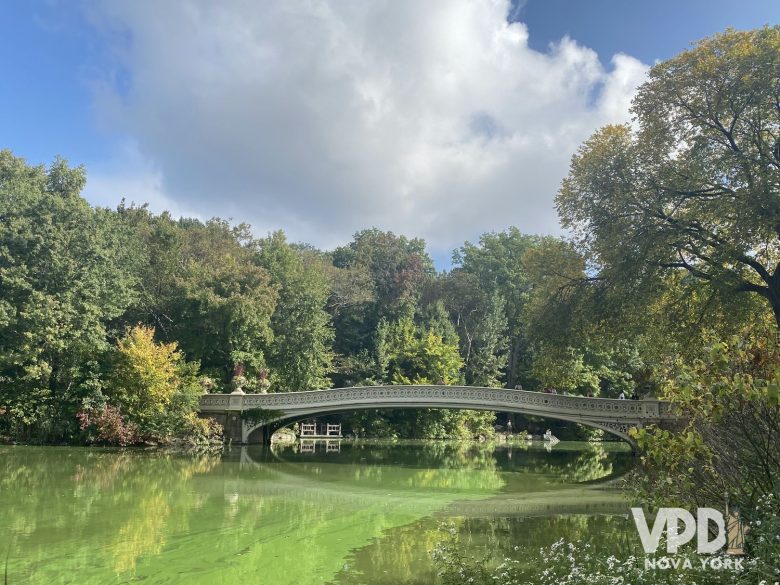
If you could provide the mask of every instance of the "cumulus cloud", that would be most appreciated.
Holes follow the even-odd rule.
[[[154,169],[155,198],[204,216],[219,215],[251,222],[258,231],[283,227],[292,238],[328,247],[344,242],[359,228],[374,226],[427,238],[434,249],[444,250],[484,231],[515,225],[526,232],[559,232],[552,199],[579,143],[601,124],[628,120],[628,101],[647,73],[644,65],[632,57],[617,54],[606,69],[593,51],[566,37],[544,54],[529,48],[527,28],[521,22],[507,23],[507,0],[304,0],[300,2],[239,0],[231,2],[137,0],[133,2],[97,2],[89,6],[90,17],[114,48],[94,96],[103,123],[129,137],[147,166]],[[101,174],[100,191],[111,190],[110,174]]]
[[[88,180],[84,195],[95,205],[113,209],[122,199],[127,204],[148,205],[150,209],[157,212],[168,211],[175,217],[185,216],[206,219],[198,210],[189,206],[187,200],[176,200],[169,197],[163,185],[162,173],[151,165],[149,161],[140,155],[136,146],[131,142],[119,145],[117,158],[113,163],[109,161],[108,166],[97,170],[88,168]]]

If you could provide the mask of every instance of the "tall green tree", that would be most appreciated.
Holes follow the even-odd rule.
[[[424,241],[417,238],[411,239],[373,228],[356,233],[351,243],[335,250],[332,255],[334,267],[368,275],[371,285],[371,301],[347,307],[338,314],[335,322],[337,331],[336,350],[344,354],[355,353],[372,348],[375,331],[382,318],[393,320],[416,310],[423,286],[434,276],[435,272],[432,261],[426,251]]]
[[[622,392],[629,394],[635,391],[647,392],[660,352],[667,356],[673,350],[669,338],[648,336],[647,327],[669,326],[657,317],[666,301],[662,296],[646,294],[643,298],[650,304],[635,307],[623,301],[620,311],[615,311],[612,297],[620,291],[605,287],[602,278],[588,275],[585,258],[571,243],[557,238],[545,237],[525,253],[524,261],[532,287],[524,316],[532,348],[531,373],[541,386],[551,386],[560,390],[616,397]],[[657,343],[656,351],[651,350],[651,343]]]
[[[512,388],[524,377],[523,371],[527,371],[530,356],[527,333],[523,321],[523,312],[530,293],[531,286],[523,261],[524,253],[537,243],[538,237],[522,234],[517,228],[513,227],[504,232],[482,234],[478,245],[467,242],[453,253],[453,263],[460,269],[475,276],[481,288],[491,296],[498,295],[503,299],[509,347],[506,371],[506,383]]]
[[[457,336],[451,324],[447,327],[441,319],[443,308],[434,308],[428,313],[428,323],[417,324],[411,315],[406,315],[393,322],[381,321],[377,331],[377,359],[383,382],[393,384],[433,384],[454,385],[462,382],[463,361],[460,356]],[[469,437],[492,434],[495,417],[492,412],[456,411],[437,409],[422,409],[389,413],[370,413],[351,417],[350,425],[362,427],[363,432],[371,433],[373,429],[414,438],[432,438]]]
[[[272,318],[274,337],[269,354],[272,388],[277,391],[296,391],[330,387],[329,375],[333,367],[333,354],[332,345],[334,334],[330,316],[326,310],[330,294],[329,276],[322,271],[318,262],[306,252],[289,244],[281,231],[256,242],[260,264],[270,273],[272,281],[279,289],[279,299]]]
[[[467,384],[476,386],[493,387],[502,387],[509,359],[508,353],[507,324],[505,313],[505,303],[503,298],[495,292],[486,298],[482,318],[474,325],[470,351],[466,360],[465,375]]]
[[[464,377],[467,385],[498,387],[503,387],[508,361],[508,334],[504,300],[497,291],[489,292],[482,286],[477,276],[458,268],[438,278],[433,290],[430,294],[447,308],[451,321],[459,336],[461,355],[464,361]]]
[[[91,208],[80,195],[85,183],[84,168],[70,168],[65,161],[58,159],[50,167],[30,166],[4,149],[0,154],[0,407],[5,413],[0,422],[16,437],[62,440],[70,438],[77,429],[75,414],[84,398],[99,391],[103,385],[102,356],[108,351],[107,328],[110,321],[123,313],[136,297],[136,277],[128,271],[135,261],[128,254],[132,237],[108,210]]]
[[[377,335],[377,351],[378,359],[387,382],[397,384],[455,384],[460,381],[462,364],[458,349],[457,339],[448,343],[442,334],[437,332],[434,328],[417,326],[411,316],[405,316],[392,324],[384,321],[379,324]]]
[[[250,380],[266,368],[267,353],[272,341],[271,317],[275,309],[278,293],[267,270],[259,264],[248,225],[231,226],[225,220],[213,219],[205,223],[190,219],[173,220],[167,212],[155,217],[144,208],[119,206],[119,215],[123,222],[132,227],[140,237],[144,262],[140,270],[139,298],[123,318],[126,326],[142,322],[154,327],[160,340],[177,343],[188,359],[199,361],[203,369],[218,381],[227,382],[237,364],[243,366]]]
[[[556,199],[563,225],[575,234],[576,240],[602,277],[619,282],[625,296],[637,294],[665,273],[680,271],[714,289],[757,295],[765,300],[780,325],[780,108],[780,26],[748,31],[729,31],[701,41],[694,48],[653,67],[633,102],[634,126],[607,126],[590,137],[572,159],[571,169]]]

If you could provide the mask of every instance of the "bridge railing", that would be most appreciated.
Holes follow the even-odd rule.
[[[379,407],[410,407],[417,404],[422,407],[509,410],[521,408],[530,412],[551,413],[601,419],[656,420],[672,417],[668,403],[656,400],[623,400],[551,394],[520,390],[459,386],[421,385],[390,385],[384,386],[356,387],[298,392],[263,394],[208,394],[201,397],[200,405],[203,412],[238,411],[253,408],[284,411],[288,413],[334,409],[338,407],[369,407],[375,403]]]

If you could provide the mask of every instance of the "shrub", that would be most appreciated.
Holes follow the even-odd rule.
[[[116,361],[108,394],[109,402],[119,405],[130,421],[137,425],[138,433],[146,440],[163,440],[176,436],[183,436],[195,429],[199,432],[204,429],[194,426],[192,416],[196,410],[202,387],[197,377],[198,363],[187,362],[175,343],[155,343],[153,327],[137,326],[128,330],[123,338],[118,342]]]
[[[562,538],[549,546],[536,550],[516,548],[519,558],[504,558],[499,564],[491,563],[489,559],[475,559],[464,554],[455,535],[455,530],[451,530],[450,535],[433,550],[432,555],[443,585],[566,585],[586,583],[590,585],[719,585],[739,582],[740,575],[726,570],[702,570],[698,557],[690,557],[691,569],[670,570],[656,569],[646,569],[642,555],[629,555],[624,558],[598,553],[587,543],[566,543]]]
[[[123,446],[139,442],[138,428],[134,423],[127,421],[117,406],[105,405],[101,408],[79,411],[77,415],[80,429],[87,432],[89,442]]]
[[[216,420],[209,418],[202,418],[198,416],[194,412],[188,414],[186,418],[186,435],[189,441],[195,444],[205,444],[218,442],[222,440],[224,431],[223,427]]]

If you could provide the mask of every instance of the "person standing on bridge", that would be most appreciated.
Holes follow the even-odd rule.
[[[624,391],[621,391],[621,392],[618,398],[621,400],[624,400],[626,397]]]

